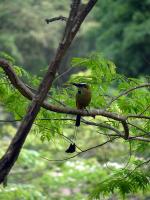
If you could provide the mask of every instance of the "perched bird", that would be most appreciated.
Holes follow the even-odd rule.
[[[78,91],[76,95],[76,105],[77,109],[85,109],[89,104],[91,100],[91,91],[89,85],[85,83],[71,83],[78,88]],[[75,126],[78,126],[76,127],[80,126],[80,123],[81,115],[77,115],[76,120]]]
[[[89,104],[91,100],[91,91],[89,85],[85,83],[71,83],[78,88],[78,91],[76,95],[76,105],[77,109],[85,109]],[[68,153],[74,153],[76,151],[76,147],[75,143],[71,143],[68,148],[65,152]],[[80,126],[80,123],[81,115],[77,115],[76,120],[75,126],[78,127]],[[76,137],[75,138],[76,140]]]

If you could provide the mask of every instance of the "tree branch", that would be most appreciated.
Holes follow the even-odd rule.
[[[88,112],[85,110],[78,110],[73,108],[65,107],[60,107],[50,104],[45,101],[40,105],[44,108],[51,111],[61,113],[71,114],[75,115],[80,114],[83,116],[94,116],[99,115],[113,119],[119,121],[123,121],[127,118],[119,115],[120,114],[112,113],[108,112],[101,109],[93,110],[88,111]],[[32,88],[28,86],[27,86],[18,78],[13,69],[9,64],[9,63],[1,59],[0,60],[0,65],[1,66],[5,73],[8,77],[10,81],[17,90],[25,97],[30,100],[32,100],[33,99],[35,95],[29,88]]]
[[[90,122],[86,120],[83,120],[82,118],[81,122],[86,123],[84,124],[89,125],[96,126],[104,128],[111,130],[116,133],[117,133],[118,136],[123,136],[121,132],[117,129],[116,129],[113,127],[107,124],[101,123]]]
[[[74,25],[74,21],[76,17],[80,3],[81,3],[81,0],[73,0],[71,6],[71,8],[70,13],[68,18],[67,23],[65,30],[65,32],[64,37],[65,35],[64,40],[65,38],[66,37],[70,37],[71,35],[71,31]]]
[[[135,118],[139,119],[137,118],[142,119],[148,119],[149,121],[150,117],[150,116],[138,115],[127,115],[127,119],[130,118]]]
[[[121,122],[124,129],[124,138],[126,141],[129,137],[129,129],[127,124],[125,120]]]
[[[134,140],[146,142],[150,142],[150,139],[136,136],[131,136],[127,139],[130,140]]]
[[[49,65],[48,70],[40,84],[37,92],[36,95],[32,96],[33,94],[29,90],[30,96],[27,98],[31,98],[32,102],[29,107],[27,111],[27,113],[24,117],[20,125],[16,134],[12,140],[6,152],[0,160],[0,183],[3,183],[5,180],[10,171],[18,157],[23,145],[35,119],[37,115],[40,110],[41,105],[46,97],[48,92],[49,91],[51,87],[57,71],[58,71],[61,62],[65,54],[72,42],[82,23],[97,1],[98,0],[89,0],[90,8],[89,6],[87,11],[83,13],[84,15],[84,19],[82,16],[79,20],[77,25],[71,29],[68,33],[64,32],[64,34],[58,48],[54,57],[52,61]],[[66,29],[64,30],[68,30],[68,24],[66,24]],[[3,63],[7,69],[7,64],[3,62]],[[73,12],[71,8],[70,15],[72,11]],[[26,96],[29,93],[25,93]],[[76,0],[73,1],[76,2]]]
[[[138,115],[140,116],[149,109],[150,109],[150,104]]]

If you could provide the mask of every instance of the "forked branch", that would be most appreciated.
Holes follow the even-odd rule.
[[[57,71],[58,71],[61,62],[65,54],[72,42],[80,27],[80,26],[97,1],[98,0],[90,0],[87,4],[87,10],[82,12],[82,17],[78,18],[78,23],[76,24],[70,29],[70,23],[66,23],[66,27],[67,33],[65,31],[61,41],[54,57],[52,61],[49,65],[48,70],[40,84],[36,94],[34,95],[28,89],[28,93],[24,93],[24,95],[26,95],[32,100],[31,104],[30,104],[26,114],[23,119],[20,125],[16,134],[12,140],[6,152],[0,160],[0,183],[5,182],[6,178],[18,157],[23,145],[35,119],[37,115],[40,110],[40,108],[49,91],[51,87]],[[71,17],[70,17],[74,11],[72,8],[69,15],[68,22],[71,21]],[[78,2],[78,0],[73,0],[74,4]],[[3,60],[3,64],[6,66],[5,64]],[[0,65],[2,64],[1,62]]]

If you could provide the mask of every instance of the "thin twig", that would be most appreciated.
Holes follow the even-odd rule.
[[[133,123],[128,122],[129,125],[134,127],[147,134],[150,134],[150,132],[148,132],[144,130],[136,125],[132,124]]]
[[[98,148],[105,145],[106,144],[113,141],[114,140],[115,140],[119,137],[114,137],[116,138],[111,138],[111,139],[106,141],[106,142],[103,143],[90,148],[83,150],[83,151],[76,154],[70,157],[64,158],[65,159],[51,160],[49,159],[41,156],[41,158],[42,158],[48,161],[53,162],[61,162],[66,161],[75,157],[88,151],[92,150],[96,148]]]
[[[52,97],[52,95],[48,94],[47,93],[47,97],[51,98],[53,100],[57,103],[65,107],[67,106],[62,102]],[[28,88],[35,93],[37,93],[37,90],[26,84],[25,84],[27,87]]]
[[[101,123],[98,123],[92,122],[82,119],[81,122],[87,125],[96,126],[108,129],[113,131],[117,133],[118,134],[110,134],[100,133],[107,136],[119,136],[120,138],[124,138],[124,135],[117,129],[116,129],[113,127],[109,125]],[[137,140],[146,142],[150,142],[150,140],[147,138],[143,138],[142,136],[148,136],[146,135],[150,133],[148,132],[147,132],[141,129],[145,134],[141,136],[129,136],[128,139],[129,140]],[[37,118],[36,121],[39,120],[44,121],[49,120],[60,121],[58,120],[69,121],[75,121],[75,119],[71,118]],[[14,120],[0,120],[0,122],[4,122],[8,123],[20,121],[23,119],[21,117],[20,119]],[[130,125],[134,126],[133,124],[127,123]],[[136,128],[139,128],[140,129],[140,128],[136,126]]]
[[[138,115],[127,115],[127,119],[130,118],[144,119],[148,119],[149,121],[150,117],[150,116]]]
[[[113,98],[112,99],[107,105],[105,109],[105,110],[109,108],[111,104],[122,96],[126,95],[131,92],[137,89],[145,87],[150,87],[150,83],[143,83],[145,84],[138,85],[131,88],[121,93],[117,96]]]
[[[138,115],[140,116],[150,108],[150,104]]]
[[[64,75],[66,74],[74,68],[72,67],[70,68],[69,68],[64,72],[62,73],[57,76],[56,77],[53,83],[55,83],[57,79],[58,79]]]
[[[144,142],[150,142],[150,139],[136,136],[137,137],[133,136],[131,136],[127,139],[130,140],[136,140]]]
[[[137,171],[135,170],[143,166],[144,165],[149,163],[150,162],[150,158],[149,160],[147,160],[144,162],[137,165],[130,173],[125,176],[126,179],[128,176],[132,176],[130,175],[135,171]]]

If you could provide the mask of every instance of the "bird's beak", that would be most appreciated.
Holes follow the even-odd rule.
[[[73,85],[77,87],[79,87],[79,84],[77,83],[70,83]]]

